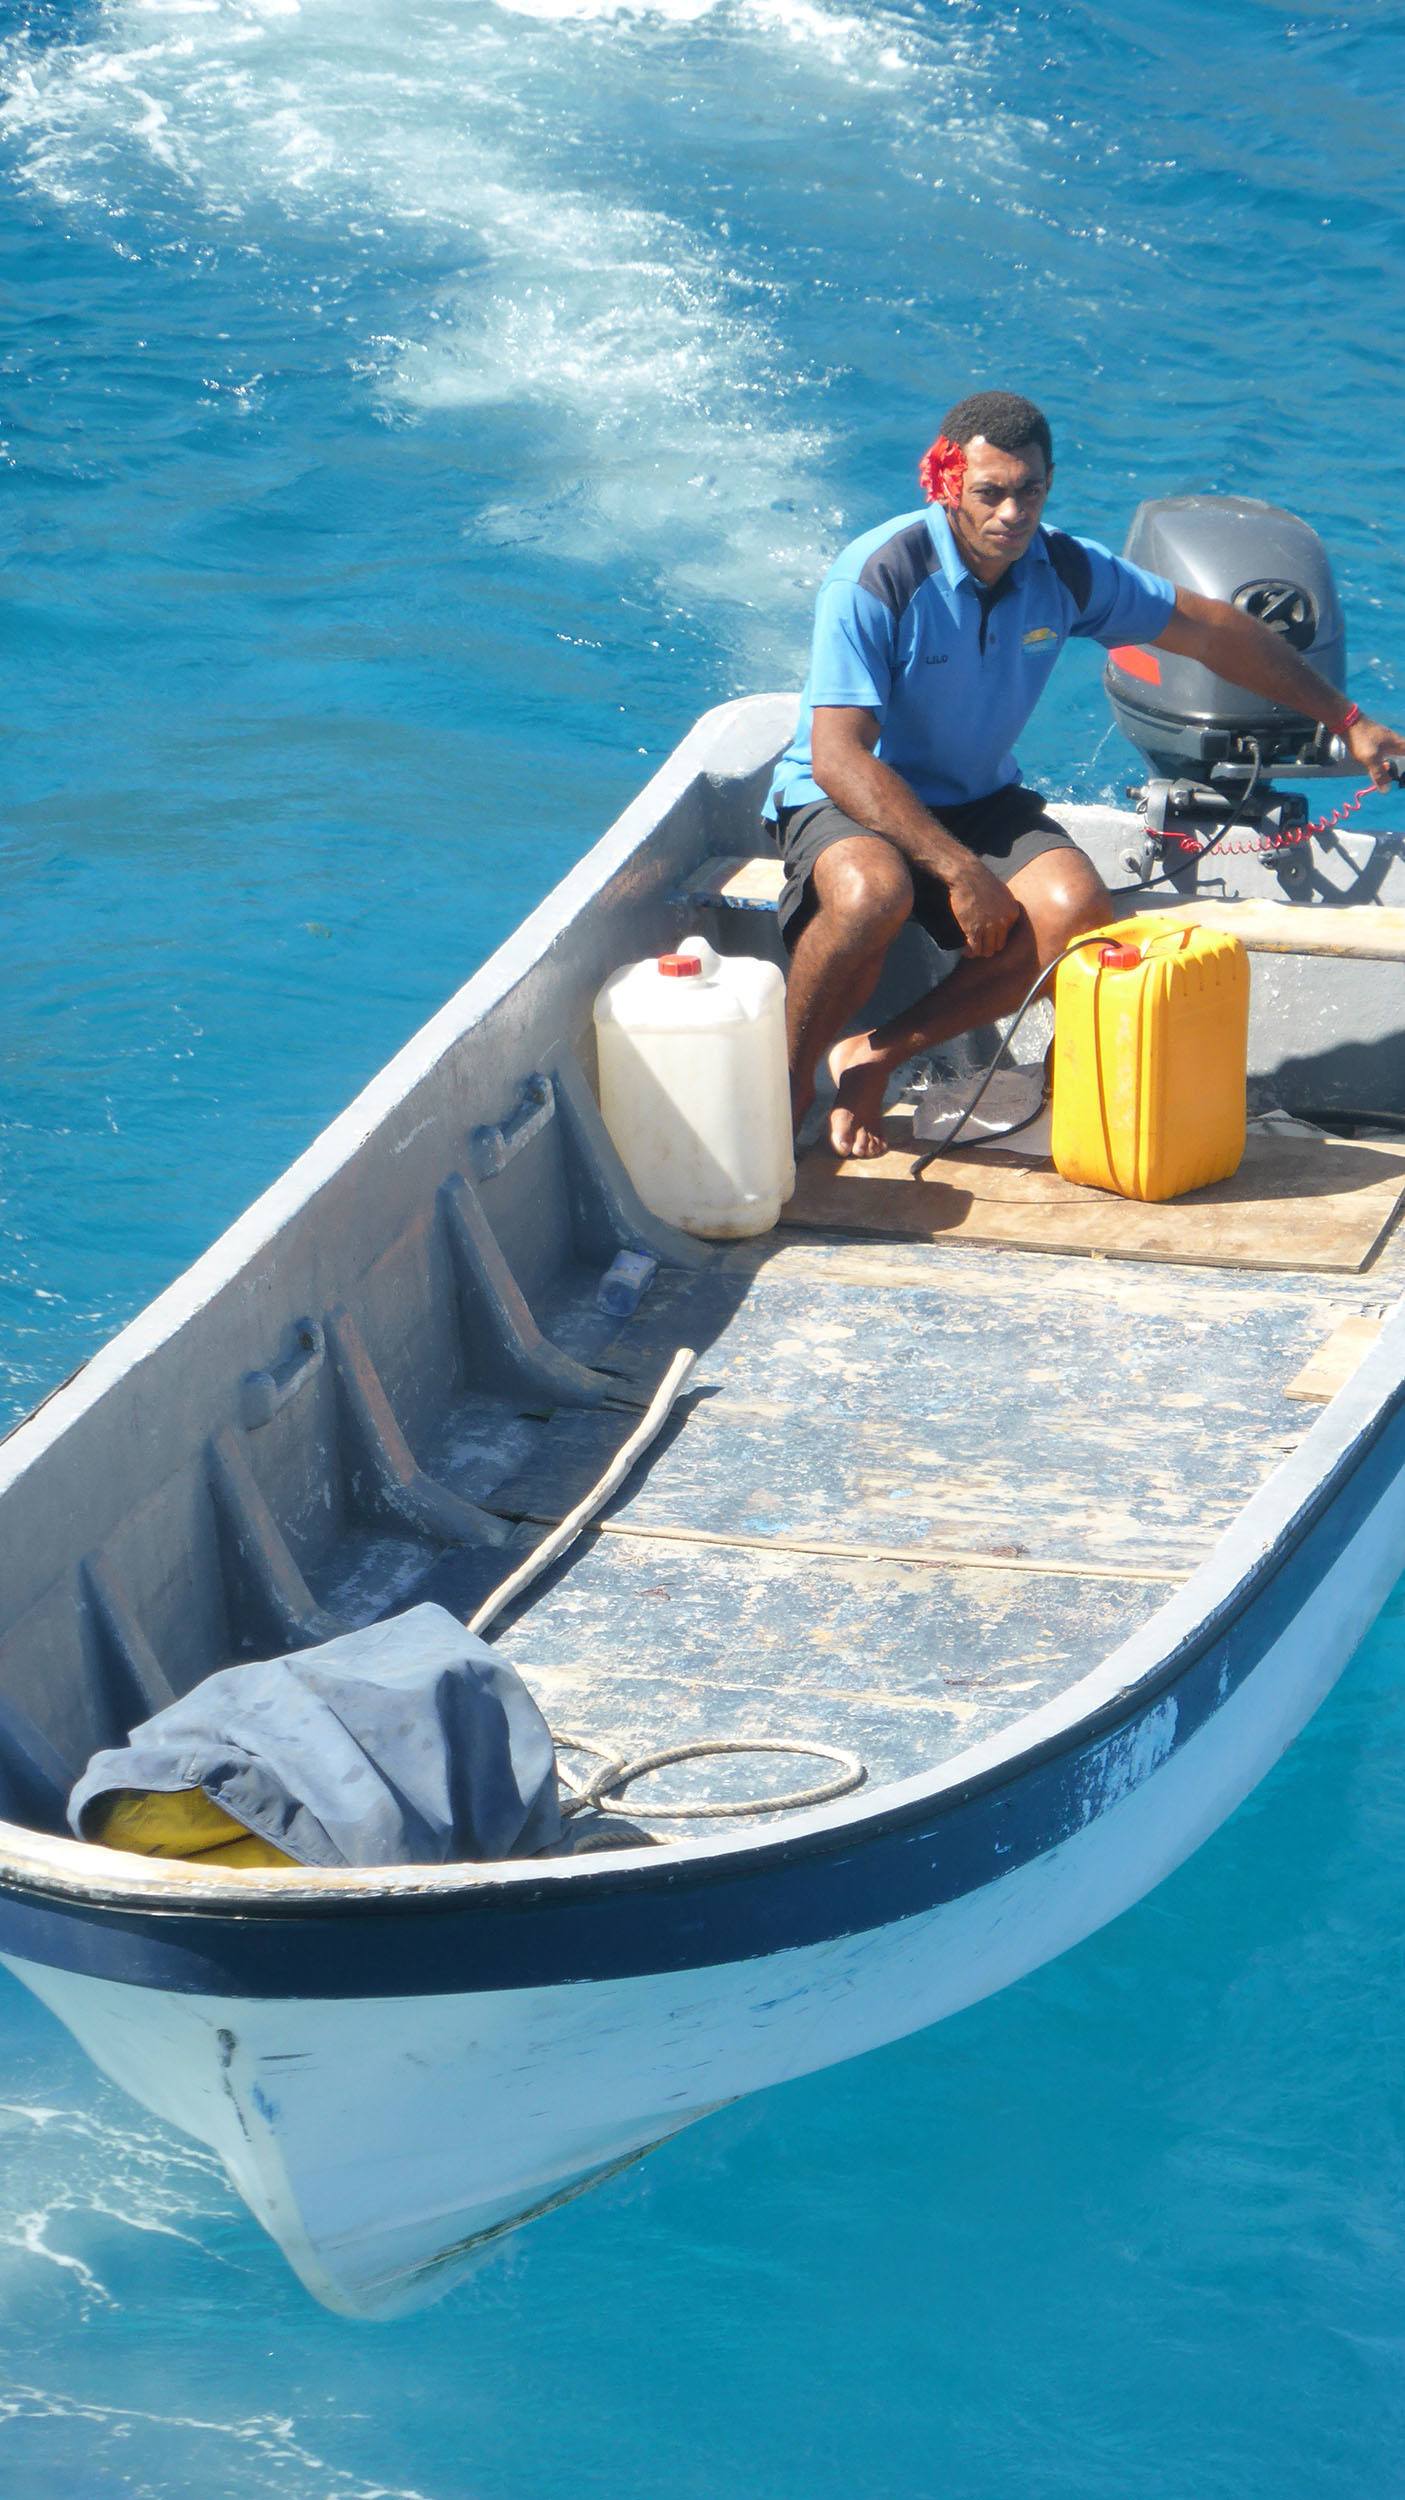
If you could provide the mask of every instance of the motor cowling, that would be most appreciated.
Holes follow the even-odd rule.
[[[1334,686],[1345,687],[1347,658],[1344,620],[1326,550],[1311,527],[1287,511],[1248,497],[1188,495],[1144,502],[1134,515],[1124,551],[1128,559],[1189,589],[1236,604],[1280,634]],[[1252,745],[1258,748],[1264,772],[1281,765],[1320,769],[1325,757],[1320,725],[1228,682],[1190,659],[1143,646],[1123,646],[1110,652],[1103,681],[1119,727],[1160,775],[1208,781],[1252,764]]]

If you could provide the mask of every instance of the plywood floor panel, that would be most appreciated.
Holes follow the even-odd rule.
[[[682,1339],[698,1348],[696,1387],[595,1533],[494,1632],[553,1720],[627,1752],[693,1736],[788,1735],[851,1747],[878,1781],[915,1773],[1006,1727],[1067,1688],[1151,1616],[1314,1418],[1286,1390],[1342,1312],[1379,1287],[1338,1275],[1245,1273],[1076,1257],[1020,1259],[1003,1249],[925,1240],[837,1239],[796,1231],[724,1250],[703,1274],[650,1295],[620,1335],[646,1367]],[[514,1456],[525,1515],[557,1517],[595,1474],[629,1417],[555,1415]],[[677,1793],[742,1793],[814,1776],[810,1768],[749,1762],[669,1775]]]
[[[666,1541],[642,1543],[604,1537],[495,1631],[494,1639],[537,1695],[553,1724],[636,1750],[700,1735],[800,1735],[851,1746],[880,1778],[904,1776],[955,1752],[1057,1694],[1151,1614],[1167,1592],[1153,1587],[1031,1582],[998,1569],[947,1575],[895,1565],[835,1563],[787,1555],[721,1553]]]
[[[1394,1146],[1254,1133],[1235,1177],[1164,1205],[1143,1204],[1067,1183],[1050,1166],[1023,1164],[1011,1156],[957,1151],[925,1165],[922,1156],[903,1149],[866,1162],[837,1162],[827,1149],[815,1146],[800,1161],[796,1192],[781,1216],[784,1227],[982,1243],[1046,1252],[1096,1254],[1124,1259],[1298,1272],[1360,1270],[1390,1225],[1405,1194],[1405,1154]]]
[[[1285,1391],[1324,1331],[1314,1287],[1264,1293],[1199,1278],[1177,1295],[1160,1278],[1147,1296],[1033,1291],[1050,1269],[1012,1260],[962,1294],[963,1258],[951,1256],[930,1283],[850,1281],[847,1269],[816,1279],[802,1250],[795,1275],[782,1253],[757,1272],[726,1330],[700,1355],[698,1392],[667,1443],[622,1499],[617,1515],[637,1527],[893,1548],[946,1546],[1103,1568],[1142,1565],[1187,1569],[1203,1555],[1277,1460],[1296,1447],[1311,1418]]]

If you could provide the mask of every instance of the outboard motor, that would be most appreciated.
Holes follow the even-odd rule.
[[[1346,750],[1320,725],[1226,682],[1192,660],[1156,649],[1125,645],[1110,652],[1103,680],[1119,727],[1146,758],[1157,778],[1133,793],[1150,835],[1142,873],[1157,864],[1194,874],[1194,840],[1209,841],[1232,821],[1266,837],[1265,847],[1308,819],[1306,798],[1272,788],[1271,771],[1288,768],[1296,778],[1342,772]],[[1325,548],[1311,527],[1286,511],[1250,498],[1187,495],[1143,503],[1134,516],[1124,551],[1128,558],[1201,594],[1228,600],[1285,637],[1330,683],[1344,688],[1347,656],[1344,620]]]

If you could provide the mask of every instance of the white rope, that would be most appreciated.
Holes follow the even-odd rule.
[[[495,1619],[565,1551],[618,1488],[644,1450],[657,1437],[695,1367],[696,1353],[684,1347],[675,1355],[639,1425],[627,1439],[599,1481],[526,1558],[522,1564],[487,1597],[468,1621],[467,1630],[481,1636]]]

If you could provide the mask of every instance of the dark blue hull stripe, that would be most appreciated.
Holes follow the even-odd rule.
[[[262,1902],[245,1914],[107,1907],[26,1891],[0,1890],[0,1951],[41,1964],[170,1991],[270,1999],[350,1999],[462,1993],[631,1977],[738,1962],[885,1926],[959,1899],[1050,1852],[1095,1819],[1111,1754],[1150,1712],[1175,1696],[1177,1751],[1249,1680],[1405,1466],[1405,1412],[1398,1404],[1271,1573],[1233,1616],[1206,1626],[1138,1696],[1138,1701],[930,1803],[906,1803],[854,1830],[820,1831],[709,1863],[599,1871],[564,1886],[520,1884],[499,1892],[276,1907]]]

